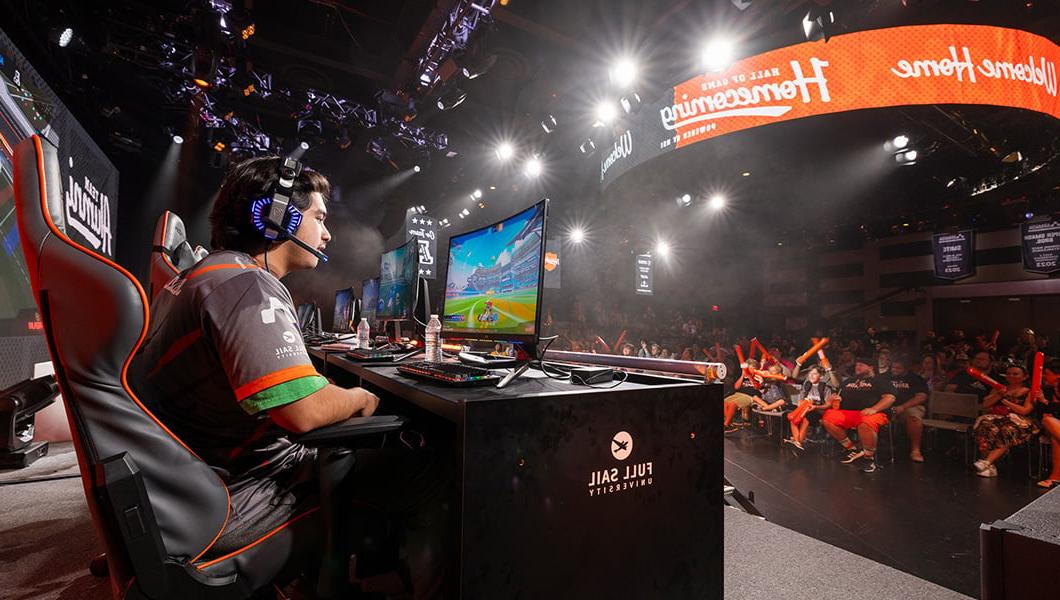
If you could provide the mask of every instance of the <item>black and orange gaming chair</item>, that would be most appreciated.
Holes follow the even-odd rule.
[[[208,253],[201,245],[193,249],[187,239],[186,228],[181,218],[173,212],[166,210],[158,219],[152,242],[149,282],[149,299],[153,301],[158,292],[173,278],[183,271],[193,266]]]
[[[129,364],[147,332],[149,320],[148,300],[135,278],[118,264],[78,244],[66,235],[57,149],[35,135],[19,144],[14,152],[14,190],[20,238],[70,424],[88,506],[104,546],[114,597],[134,599],[247,598],[265,589],[304,555],[321,556],[321,511],[311,509],[237,551],[207,560],[208,552],[225,527],[229,514],[229,495],[222,480],[142,404],[127,378]],[[362,435],[400,429],[400,417],[359,418],[307,434],[306,444],[326,448],[340,445]],[[325,506],[333,505],[324,488]]]

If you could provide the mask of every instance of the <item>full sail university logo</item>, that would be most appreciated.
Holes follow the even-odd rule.
[[[589,477],[588,486],[589,497],[594,497],[627,491],[642,487],[653,485],[653,461],[633,462],[622,465],[592,471]],[[634,452],[634,440],[630,433],[623,431],[619,431],[612,436],[609,442],[610,452],[613,458],[618,461],[626,461]]]

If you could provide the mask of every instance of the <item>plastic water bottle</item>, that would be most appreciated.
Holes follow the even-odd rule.
[[[357,347],[361,349],[366,349],[370,348],[370,327],[366,318],[362,318],[357,327]]]
[[[442,362],[442,353],[440,341],[441,325],[438,315],[432,314],[426,327],[425,336],[425,360],[429,362]]]

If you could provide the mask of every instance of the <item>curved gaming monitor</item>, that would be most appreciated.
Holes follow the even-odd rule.
[[[383,254],[381,259],[376,319],[382,321],[403,321],[411,319],[415,301],[418,260],[418,244],[416,240],[412,240],[407,243]]]
[[[546,199],[518,213],[486,227],[450,238],[444,299],[442,310],[443,335],[451,338],[506,341],[536,344],[539,328],[545,237],[545,225],[548,201]]]

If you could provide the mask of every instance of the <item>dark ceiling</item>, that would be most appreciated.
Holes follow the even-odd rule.
[[[278,149],[289,153],[302,138],[313,142],[304,159],[338,184],[334,221],[351,223],[351,236],[371,255],[397,235],[407,206],[425,204],[434,216],[462,225],[489,222],[545,195],[554,199],[557,226],[581,221],[618,229],[615,238],[643,240],[664,231],[698,248],[741,240],[831,243],[900,231],[965,225],[1005,227],[1026,213],[1058,211],[1056,164],[990,192],[973,195],[974,186],[1009,169],[998,157],[1019,149],[1028,164],[1056,153],[1056,120],[1024,111],[976,106],[925,106],[848,113],[763,127],[700,144],[624,176],[603,195],[596,185],[600,156],[583,157],[577,148],[589,128],[588,111],[606,89],[608,64],[620,53],[634,51],[650,75],[641,88],[654,90],[688,78],[694,67],[689,50],[715,31],[739,32],[742,56],[804,41],[801,16],[816,4],[832,6],[846,31],[919,23],[980,23],[1011,26],[1060,40],[1060,2],[985,0],[792,0],[743,2],[672,0],[515,0],[496,6],[455,56],[455,67],[494,62],[488,73],[471,81],[456,73],[426,92],[417,85],[417,62],[458,0],[388,0],[232,1],[228,27],[234,31],[255,25],[246,42],[217,37],[216,12],[208,0],[157,2],[118,0],[102,5],[72,1],[0,0],[8,16],[3,25],[120,168],[122,180],[119,258],[134,267],[145,264],[149,223],[166,206],[186,215],[200,236],[204,209],[221,176],[228,152],[213,151],[216,141],[233,142],[219,131],[202,129],[195,99],[173,94],[174,72],[160,65],[160,43],[191,53],[212,50],[216,59],[232,65],[240,84],[211,91],[220,114],[230,113],[266,134]],[[296,116],[307,89],[402,117],[402,109],[378,100],[379,91],[408,93],[417,114],[406,125],[447,135],[447,150],[412,151],[389,138],[390,160],[374,159],[365,149],[381,132],[374,128],[339,127],[323,118],[321,134],[299,136]],[[539,152],[546,158],[546,175],[535,182],[523,177],[517,165],[500,166],[491,151],[501,138],[514,139],[524,153]],[[171,142],[169,132],[185,133],[180,180],[163,201],[153,197],[152,180]],[[717,189],[726,192],[733,208],[713,230],[701,210],[678,208],[673,199],[686,191],[701,200]],[[882,141],[904,132],[929,153],[915,167],[899,168],[882,153]],[[272,74],[273,95],[240,93],[252,72]],[[50,31],[73,26],[79,42],[63,50],[47,40]],[[457,108],[441,112],[434,103],[458,88],[468,96]],[[538,123],[553,114],[560,126],[549,136]],[[483,209],[467,197],[475,188],[484,190]],[[457,221],[457,211],[472,208],[469,219]],[[424,169],[415,176],[408,169],[415,163]]]

